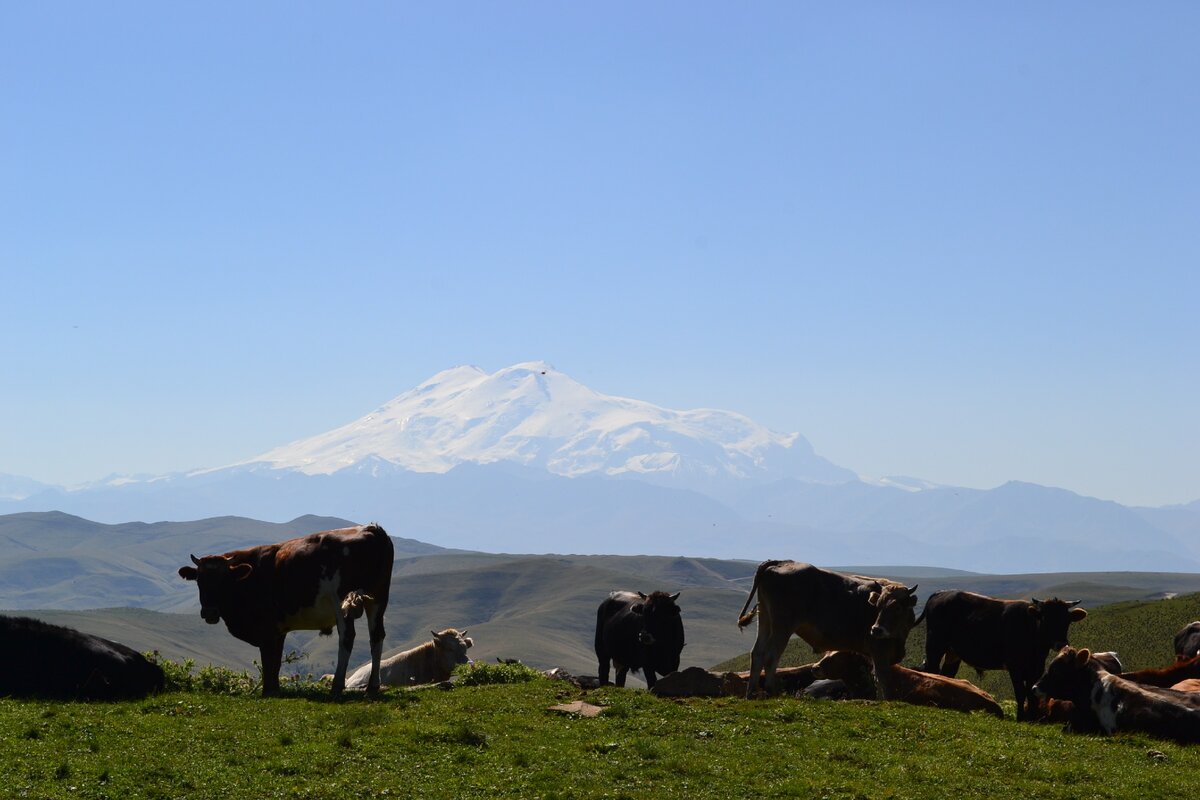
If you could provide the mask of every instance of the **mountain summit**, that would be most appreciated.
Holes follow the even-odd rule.
[[[335,430],[277,448],[247,462],[314,475],[385,463],[408,471],[444,473],[460,464],[509,462],[567,477],[594,475],[640,478],[687,488],[710,489],[728,480],[793,478],[821,482],[853,481],[857,475],[816,455],[808,441],[798,433],[778,434],[737,413],[708,409],[674,411],[636,400],[600,394],[543,362],[526,362],[491,373],[470,365],[443,371],[363,417]]]

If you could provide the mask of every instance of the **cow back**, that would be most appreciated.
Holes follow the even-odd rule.
[[[91,699],[104,700],[140,697],[164,688],[164,675],[160,667],[126,645],[71,629],[24,617],[0,617],[0,652],[4,653],[6,663],[0,673],[0,695],[42,697],[62,699]]]

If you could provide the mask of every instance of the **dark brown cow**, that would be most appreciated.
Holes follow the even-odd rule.
[[[1051,661],[1044,674],[1032,689],[1038,695],[1072,702],[1077,709],[1086,709],[1096,729],[1107,734],[1123,731],[1136,731],[1185,743],[1200,742],[1200,699],[1195,694],[1141,685],[1109,673],[1091,655],[1087,649],[1079,650],[1067,646]]]
[[[926,657],[919,670],[954,677],[962,661],[978,670],[1007,669],[1013,686],[1019,720],[1033,717],[1035,711],[1030,689],[1042,674],[1048,654],[1067,644],[1069,623],[1085,618],[1087,611],[1076,607],[1079,602],[1054,599],[1044,601],[1004,600],[964,591],[953,590],[934,593],[928,600],[922,614],[927,620]]]
[[[353,619],[361,609],[368,621],[372,666],[367,692],[377,692],[380,684],[379,671],[384,636],[383,617],[387,605],[394,547],[382,526],[370,525],[327,531],[274,544],[264,545],[200,558],[190,556],[195,566],[180,567],[180,577],[198,582],[202,617],[211,625],[223,619],[231,635],[260,648],[264,695],[277,694],[285,635],[291,630],[319,630],[329,634],[335,626],[339,636],[338,661],[332,688],[334,695],[342,692],[355,635]]]
[[[765,672],[765,688],[768,694],[775,694],[778,688],[775,673],[784,648],[794,632],[816,651],[849,650],[866,653],[871,642],[886,647],[893,662],[903,658],[905,640],[914,622],[915,589],[886,579],[846,575],[821,569],[806,563],[771,560],[759,564],[752,587],[739,619],[738,627],[745,627],[758,616],[758,633],[751,657],[747,697],[756,697],[759,671]],[[759,599],[755,610],[745,613],[756,593]]]
[[[1170,687],[1176,683],[1187,679],[1200,678],[1200,656],[1194,656],[1188,659],[1176,661],[1166,667],[1158,668],[1151,668],[1135,671],[1119,673],[1121,678],[1143,685],[1158,687]]]

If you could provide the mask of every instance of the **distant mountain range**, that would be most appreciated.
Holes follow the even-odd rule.
[[[735,624],[756,566],[755,562],[680,557],[504,554],[450,551],[421,542],[393,537],[396,551],[386,623],[388,653],[428,640],[430,630],[451,626],[468,629],[475,642],[473,658],[515,657],[540,668],[562,666],[578,674],[595,674],[596,662],[592,647],[596,606],[613,589],[680,591],[687,641],[684,663],[708,666],[746,652],[754,641],[753,631],[740,631]],[[229,517],[183,522],[107,525],[56,512],[0,515],[0,609],[64,624],[171,657],[251,669],[258,650],[230,636],[223,625],[209,626],[199,617],[196,585],[180,579],[176,571],[192,553],[203,555],[347,524],[345,520],[307,516],[281,524]],[[1080,600],[1088,607],[1116,601],[1153,599],[1200,590],[1200,574],[1130,572],[1012,575],[985,575],[945,569],[875,566],[840,565],[844,571],[875,573],[920,586],[921,601],[940,588],[961,588],[1004,597],[1061,597]],[[338,639],[309,630],[289,633],[287,647],[309,655],[296,669],[321,674],[332,670]],[[368,658],[361,628],[354,655],[356,665]]]
[[[0,513],[56,510],[107,522],[192,519],[231,515],[283,521],[310,514],[384,523],[390,532],[448,547],[495,552],[656,554],[738,558],[791,557],[822,564],[931,564],[987,572],[1109,570],[1200,570],[1200,502],[1158,509],[1134,508],[1032,484],[1012,482],[991,490],[939,486],[914,478],[866,480],[818,455],[800,433],[777,434],[738,414],[716,410],[672,411],[635,400],[601,395],[540,361],[488,373],[471,366],[444,371],[358,420],[326,433],[280,447],[238,465],[163,476],[112,478],[69,490],[0,475]]]

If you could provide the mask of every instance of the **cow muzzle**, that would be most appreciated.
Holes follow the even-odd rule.
[[[870,637],[874,639],[882,639],[889,638],[889,633],[887,629],[880,625],[877,624],[872,626],[869,632]]]
[[[207,624],[217,624],[220,620],[220,611],[215,609],[202,608],[200,614]]]
[[[639,643],[645,646],[649,646],[653,645],[655,641],[653,636],[647,631],[643,630],[638,635],[638,639]]]

